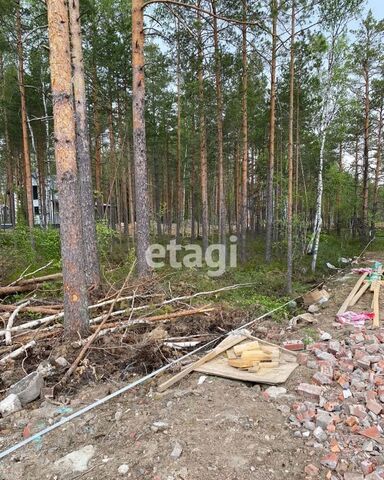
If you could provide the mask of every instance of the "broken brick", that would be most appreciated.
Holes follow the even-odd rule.
[[[372,426],[370,427],[359,431],[360,434],[368,438],[370,438],[376,440],[380,438],[381,436],[380,431],[379,431],[377,426]]]
[[[315,399],[315,400],[319,401],[321,395],[323,390],[322,387],[315,385],[305,383],[301,383],[297,388],[297,391],[303,395],[309,398]]]
[[[351,427],[357,424],[358,422],[358,421],[357,417],[353,416],[349,416],[345,421],[345,424],[350,427]]]
[[[283,347],[288,350],[295,351],[305,350],[304,349],[304,343],[300,340],[289,340],[284,342],[283,343]]]
[[[305,353],[301,352],[297,354],[296,359],[297,363],[300,365],[307,365],[308,359],[309,359],[309,355]]]
[[[308,476],[317,477],[319,473],[319,468],[312,464],[310,464],[306,466],[304,470],[305,472]]]
[[[367,408],[371,411],[377,415],[379,415],[382,409],[381,405],[379,403],[372,399],[369,399],[366,404]]]
[[[330,377],[320,372],[316,372],[314,376],[312,378],[315,384],[316,383],[318,385],[328,385],[332,384],[332,381]]]
[[[337,466],[339,459],[339,455],[336,453],[332,453],[325,455],[320,461],[321,464],[331,470],[335,470]]]

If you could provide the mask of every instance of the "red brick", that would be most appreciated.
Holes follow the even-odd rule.
[[[364,436],[375,440],[379,439],[381,436],[380,432],[377,427],[378,426],[373,426],[359,431],[359,433]]]
[[[314,400],[319,400],[321,395],[323,391],[322,387],[305,383],[302,383],[297,387],[297,391],[303,395],[309,398],[316,399]]]
[[[331,453],[326,455],[321,459],[320,463],[324,466],[332,470],[335,470],[337,466],[339,459],[339,455],[336,453]]]
[[[328,385],[332,384],[332,379],[328,376],[320,372],[316,372],[312,379],[317,385]]]
[[[335,411],[340,404],[337,402],[336,402],[329,401],[325,403],[323,409],[329,412],[331,412]]]
[[[358,423],[358,421],[357,417],[353,416],[349,416],[345,421],[345,424],[350,427],[351,427]]]
[[[380,404],[374,400],[369,399],[366,404],[367,408],[371,411],[377,415],[379,415],[382,410],[382,408]]]
[[[349,405],[349,414],[357,417],[361,419],[364,419],[367,415],[366,409],[364,406],[360,405]]]
[[[313,477],[317,477],[319,473],[319,468],[312,464],[310,464],[306,466],[304,470],[307,475]]]
[[[348,373],[352,373],[354,369],[354,363],[352,359],[340,359],[338,363],[338,367],[343,371]]]
[[[305,353],[301,352],[302,353],[298,353],[296,357],[296,360],[299,365],[307,365],[308,359],[309,359],[309,355]]]
[[[286,349],[293,351],[297,351],[304,350],[304,343],[300,340],[289,340],[284,342],[283,343],[283,347]]]
[[[331,448],[331,452],[335,453],[339,453],[341,450],[339,445],[336,439],[333,438],[330,443]]]

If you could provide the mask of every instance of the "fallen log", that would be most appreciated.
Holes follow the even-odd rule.
[[[43,306],[35,306],[29,305],[19,309],[19,311],[24,312],[38,313],[48,315],[53,315],[59,313],[56,309],[57,308],[51,308]],[[15,305],[3,304],[0,303],[0,311],[11,312],[12,312],[17,309],[18,309],[19,306]]]
[[[32,340],[26,344],[6,355],[4,357],[0,359],[0,365],[5,365],[9,360],[14,359],[18,357],[28,350],[29,348],[33,348],[36,344],[36,340]]]
[[[32,285],[26,285],[14,286],[0,287],[0,296],[4,296],[11,295],[18,293],[32,291],[37,287],[37,283]]]

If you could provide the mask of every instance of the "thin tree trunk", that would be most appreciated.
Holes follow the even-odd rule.
[[[2,90],[2,104],[4,127],[5,154],[6,170],[6,190],[8,198],[9,212],[9,220],[12,226],[16,225],[15,224],[15,213],[14,190],[13,171],[12,164],[12,160],[8,127],[8,117],[6,104],[5,79],[3,60],[2,54],[0,51],[0,75]]]
[[[84,267],[83,229],[81,225],[80,198],[78,172],[76,158],[76,133],[72,91],[68,12],[65,0],[47,0],[51,81],[54,123],[54,131],[55,153],[60,212],[60,228],[64,294],[64,325],[66,337],[74,337],[87,334],[89,324],[86,281]]]
[[[277,46],[277,29],[278,9],[277,0],[271,0],[272,30],[272,47],[271,70],[271,82],[270,105],[269,147],[268,177],[267,182],[267,207],[266,230],[266,245],[265,258],[267,262],[270,262],[272,258],[272,246],[273,224],[273,217],[274,205],[273,196],[274,186],[275,148],[275,127],[276,117],[275,113],[276,107],[276,68]]]
[[[137,266],[138,274],[142,277],[149,273],[149,269],[146,259],[146,252],[149,246],[150,236],[149,213],[148,181],[147,178],[147,159],[145,125],[145,95],[144,54],[144,43],[143,0],[132,0],[132,66],[133,78],[132,83],[133,137],[133,152],[135,184],[136,231],[136,246]]]
[[[382,152],[382,140],[383,118],[383,99],[382,97],[379,109],[378,127],[378,131],[376,159],[375,177],[374,186],[373,204],[372,213],[372,218],[373,228],[375,231],[375,226],[377,218],[378,206],[378,199],[380,176],[381,176],[382,162],[381,156]]]
[[[69,0],[69,14],[71,41],[71,48],[74,102],[75,108],[77,157],[78,172],[80,181],[79,185],[80,189],[80,204],[84,242],[85,268],[87,287],[92,287],[97,290],[99,289],[101,284],[99,260],[98,255],[96,233],[95,212],[92,182],[92,174],[87,114],[87,104],[84,72],[84,68],[80,19],[79,0]]]
[[[293,143],[294,103],[294,87],[295,65],[295,0],[292,0],[291,21],[291,35],[290,58],[290,72],[289,95],[289,108],[288,131],[288,187],[287,210],[287,288],[288,294],[292,292],[293,255],[292,221],[293,205]]]
[[[22,39],[21,12],[20,0],[16,0],[16,21],[17,41],[18,63],[18,80],[21,102],[21,116],[22,132],[24,176],[24,182],[26,201],[26,206],[27,220],[29,228],[32,229],[34,225],[33,198],[32,180],[29,143],[27,120],[26,97],[24,79],[24,55]]]
[[[179,36],[177,36],[177,134],[176,157],[176,178],[177,200],[177,205],[176,212],[177,216],[176,221],[176,239],[179,243],[180,238],[180,234],[182,218],[183,204],[182,179],[181,168],[182,170],[181,161],[181,72],[180,53]],[[177,32],[179,32],[179,20],[177,20]]]
[[[199,10],[197,15],[198,23],[198,74],[199,96],[199,118],[200,148],[200,171],[201,205],[202,231],[203,255],[208,247],[208,231],[209,227],[208,210],[208,185],[207,162],[206,130],[205,113],[204,111],[205,107],[204,83],[203,74],[203,51],[201,27],[201,13]],[[200,0],[198,0],[197,4],[200,9]]]
[[[240,219],[241,245],[241,257],[243,263],[246,259],[246,239],[248,227],[247,209],[248,185],[248,114],[247,103],[248,87],[247,42],[247,26],[246,22],[247,8],[247,0],[243,0],[243,20],[244,22],[242,26],[242,151],[241,174],[241,186]]]
[[[364,109],[364,142],[363,165],[363,193],[362,216],[362,232],[363,240],[366,240],[368,236],[368,210],[369,188],[369,146],[370,122],[369,118],[370,112],[370,102],[369,93],[370,83],[368,67],[368,62],[366,61],[364,65],[365,94]]]
[[[222,74],[221,55],[219,45],[217,20],[216,15],[216,0],[212,0],[213,24],[214,41],[215,61],[215,75],[216,97],[216,107],[217,129],[217,140],[218,182],[218,231],[219,243],[225,242],[226,224],[225,226],[226,218],[225,191],[224,176],[224,165],[223,142],[223,103],[222,80]]]
[[[98,85],[97,68],[95,63],[93,66],[93,121],[95,141],[95,180],[96,198],[98,220],[103,218],[103,195],[102,178],[101,155],[101,126],[100,121],[99,98]]]

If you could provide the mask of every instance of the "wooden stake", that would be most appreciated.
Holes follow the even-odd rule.
[[[350,303],[355,296],[356,295],[368,274],[368,272],[364,272],[358,280],[353,288],[347,297],[344,301],[337,314],[338,315],[345,313],[345,312],[350,304]]]
[[[380,281],[376,281],[372,283],[374,283],[373,300],[373,308],[374,312],[373,327],[377,329],[380,325],[380,317],[379,298],[380,288],[381,286]]]
[[[362,296],[368,289],[370,287],[370,283],[369,282],[365,282],[360,289],[352,299],[349,305],[350,306],[354,306]]]

